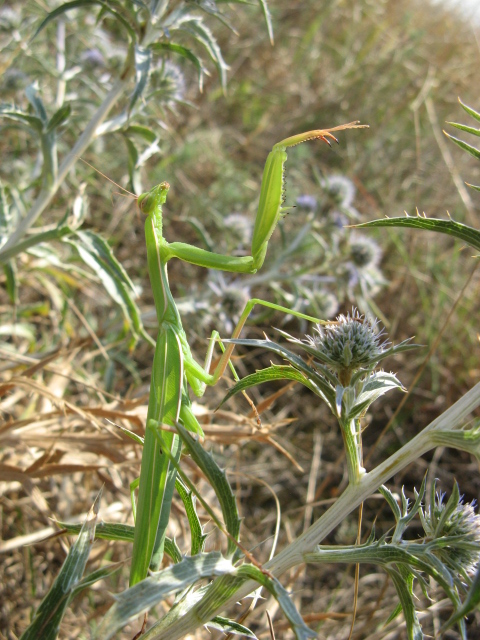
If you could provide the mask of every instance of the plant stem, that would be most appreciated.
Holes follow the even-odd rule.
[[[350,484],[336,502],[311,527],[264,566],[268,570],[278,577],[294,566],[304,563],[304,554],[310,552],[337,526],[344,520],[346,516],[369,497],[393,476],[435,446],[433,433],[454,429],[480,404],[480,383],[478,383],[452,406],[430,424],[419,434],[386,460],[370,472],[363,475],[359,483],[355,485]],[[208,611],[208,618],[199,620],[198,612],[203,601],[199,602],[183,617],[176,621],[170,628],[161,631],[154,637],[158,640],[177,640],[194,631],[201,625],[259,587],[253,579],[244,583],[227,599]]]
[[[96,130],[104,120],[127,86],[127,73],[113,85],[113,86],[81,135],[74,146],[64,159],[53,182],[49,188],[42,191],[28,213],[20,222],[15,230],[0,251],[0,263],[6,262],[21,251],[19,242],[41,214],[50,203],[72,167],[78,158],[85,150],[95,136]]]

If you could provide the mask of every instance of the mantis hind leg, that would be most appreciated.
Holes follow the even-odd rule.
[[[317,324],[328,324],[328,321],[322,320],[276,304],[261,299],[251,298],[246,304],[238,322],[232,334],[231,339],[238,338],[250,314],[255,306],[259,305],[291,315],[308,321]],[[225,371],[235,347],[235,344],[230,344],[225,348],[222,347],[223,353],[212,375],[212,381],[206,384],[215,384],[223,375]]]

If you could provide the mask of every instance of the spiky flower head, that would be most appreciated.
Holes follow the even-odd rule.
[[[362,234],[356,233],[351,233],[349,240],[350,255],[353,263],[357,268],[362,269],[378,265],[382,255],[381,247],[371,238]]]
[[[338,310],[338,300],[334,294],[325,289],[320,289],[313,292],[311,297],[310,304],[315,311],[316,317],[331,318]]]
[[[216,321],[220,320],[227,332],[231,332],[245,307],[247,302],[251,297],[250,290],[247,286],[243,286],[236,280],[229,280],[221,273],[212,271],[208,283],[209,288],[218,296],[218,300],[213,302],[212,309]]]
[[[476,503],[463,503],[463,498],[459,493],[458,486],[455,482],[453,493],[447,503],[444,502],[445,492],[435,492],[434,498],[431,502],[430,506],[420,513],[423,528],[428,538],[434,541],[439,541],[438,545],[433,544],[432,550],[456,575],[460,573],[464,575],[474,573],[480,559],[480,515],[475,512]]]
[[[318,206],[318,202],[315,196],[305,194],[303,195],[299,195],[296,200],[296,203],[298,207],[310,210],[311,211],[315,211]]]
[[[354,307],[351,314],[337,316],[336,321],[326,325],[316,325],[314,336],[307,336],[307,344],[313,347],[319,359],[326,364],[338,374],[340,381],[344,386],[348,384],[352,375],[356,370],[375,366],[382,358],[387,351],[390,343],[384,339],[384,330],[378,331],[378,321],[367,318],[359,313]]]
[[[353,202],[356,190],[354,184],[349,178],[341,175],[331,175],[323,179],[321,183],[322,187],[337,204],[342,207],[349,207]]]
[[[252,221],[246,216],[240,213],[231,213],[224,218],[225,229],[228,229],[229,234],[232,233],[238,241],[238,244],[242,246],[247,245],[251,242],[253,227]]]
[[[161,103],[172,105],[176,102],[184,100],[186,88],[185,78],[180,67],[168,60],[162,60],[161,64],[152,72],[151,80],[151,84],[156,94],[158,94]]]

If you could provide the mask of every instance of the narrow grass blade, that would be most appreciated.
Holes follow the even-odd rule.
[[[180,496],[185,507],[186,512],[190,527],[191,541],[191,554],[192,556],[196,555],[204,550],[204,545],[208,534],[204,534],[203,529],[196,511],[196,498],[192,491],[187,488],[177,476],[175,485],[176,489]]]
[[[21,640],[53,640],[57,637],[62,618],[75,589],[78,585],[83,574],[95,536],[95,529],[100,500],[100,493],[88,514],[85,522],[81,528],[79,536],[77,540],[70,550],[62,567],[52,586],[40,605],[31,624],[21,636]]]
[[[118,523],[101,522],[97,524],[95,532],[95,539],[101,539],[133,543],[135,526]],[[184,556],[174,540],[166,537],[164,551],[170,557],[174,563],[179,563]],[[57,526],[65,530],[70,534],[79,534],[82,524],[74,524],[56,521]]]
[[[480,231],[466,225],[451,220],[445,220],[418,216],[413,217],[409,216],[382,219],[356,225],[355,228],[384,227],[408,227],[438,232],[456,237],[472,246],[472,247],[480,251]]]
[[[176,427],[183,442],[195,462],[203,472],[212,486],[217,496],[221,507],[226,529],[234,539],[238,541],[241,521],[239,517],[235,497],[226,476],[225,471],[220,468],[213,458],[211,454],[206,452],[200,444],[199,441],[194,439],[186,429],[177,423]],[[233,555],[238,548],[233,541],[228,539],[228,556]]]
[[[274,44],[274,39],[272,22],[270,12],[266,0],[258,0],[260,6],[263,14],[270,42],[273,47]]]

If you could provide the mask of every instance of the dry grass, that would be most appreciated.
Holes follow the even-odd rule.
[[[359,207],[367,219],[418,208],[440,218],[448,209],[455,218],[478,227],[478,194],[459,192],[456,176],[478,184],[479,170],[467,156],[447,146],[455,164],[449,166],[439,132],[445,120],[462,120],[456,96],[477,107],[478,48],[470,27],[437,8],[430,11],[423,2],[329,3],[320,11],[312,0],[301,9],[281,0],[272,7],[277,26],[274,50],[259,30],[239,20],[241,36],[232,66],[228,97],[199,99],[199,111],[181,108],[165,141],[163,160],[149,172],[151,183],[166,179],[174,185],[168,207],[170,236],[195,241],[179,218],[195,214],[214,235],[216,213],[250,209],[258,191],[263,159],[273,143],[293,131],[338,124],[356,117],[371,125],[369,133],[345,136],[336,155],[312,149],[290,164],[291,197],[315,189],[311,164],[353,176],[361,197]],[[52,537],[54,520],[81,520],[102,485],[103,520],[132,523],[129,484],[139,472],[140,449],[117,426],[143,433],[152,350],[143,344],[132,354],[103,332],[114,314],[99,284],[75,276],[73,301],[86,321],[82,323],[72,310],[64,314],[46,279],[35,280],[33,258],[21,258],[20,308],[12,310],[4,293],[0,301],[2,317],[13,322],[28,318],[37,333],[36,349],[20,334],[1,349],[0,390],[0,491],[1,501],[0,584],[0,638],[18,638],[62,565],[69,542],[65,537]],[[273,401],[270,397],[278,388],[256,390],[252,397],[262,412],[262,429],[248,414],[248,405],[241,400],[215,415],[212,411],[223,393],[212,391],[199,410],[208,445],[230,472],[244,518],[242,541],[262,562],[268,558],[277,515],[274,493],[281,506],[280,547],[296,537],[312,518],[318,517],[346,485],[340,434],[329,414],[297,386]],[[376,302],[395,342],[415,334],[418,343],[431,346],[474,264],[467,249],[441,238],[404,232],[377,237],[385,248],[384,272],[389,280],[388,290]],[[433,419],[478,379],[478,272],[467,288],[421,378],[391,429],[374,450],[369,464],[375,464]],[[340,640],[348,638],[353,600],[353,567],[302,568],[283,579],[309,624],[325,639]],[[91,212],[88,223],[112,239],[117,256],[144,290],[139,306],[146,311],[153,306],[146,279],[141,221],[123,200],[116,201],[114,216],[109,198],[92,195],[95,188],[105,195],[106,187],[91,176]],[[97,541],[90,558],[91,571],[105,561],[126,561],[124,569],[107,584],[100,583],[72,602],[62,628],[62,639],[87,638],[116,593],[127,585],[129,548],[125,544]],[[353,639],[392,640],[406,637],[400,617],[385,629],[382,625],[397,603],[393,586],[374,566],[361,568],[357,617]],[[449,491],[455,477],[468,501],[480,495],[479,465],[466,454],[439,449],[393,479],[391,490],[418,487],[428,467],[432,479],[440,476],[442,489]],[[263,638],[270,638],[265,611],[272,615],[277,638],[291,638],[274,600],[266,599],[245,621]],[[368,454],[399,400],[379,402],[363,436]],[[375,521],[380,534],[391,526],[391,516],[374,498],[365,507],[362,531],[366,535]],[[439,592],[437,603],[423,602],[422,625],[431,635],[450,610]],[[426,350],[388,363],[408,388],[425,356]],[[182,295],[199,276],[196,269],[177,264],[171,268],[172,288]],[[189,543],[181,505],[174,503],[170,531],[185,552]],[[357,523],[352,516],[335,533],[330,540],[347,545],[355,540]],[[262,365],[262,355],[249,352],[237,362],[242,375]],[[204,353],[204,332],[190,315],[187,322],[199,356]],[[213,493],[186,460],[187,469],[214,505]],[[120,171],[113,144],[104,155],[113,172]],[[478,614],[469,623],[471,639],[480,633]],[[223,543],[216,535],[210,536],[209,550]],[[131,638],[139,627],[134,625],[120,637]],[[110,356],[107,363],[92,336]],[[236,617],[249,603],[231,613]],[[204,629],[196,637],[211,637]]]

